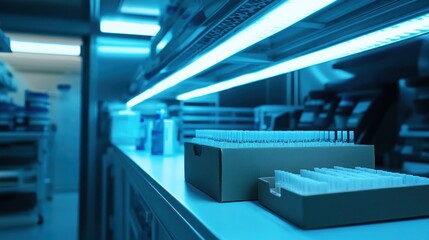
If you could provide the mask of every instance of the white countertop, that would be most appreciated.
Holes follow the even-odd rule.
[[[129,147],[117,147],[132,161],[153,180],[155,188],[159,188],[160,192],[167,192],[166,200],[180,212],[186,209],[187,213],[183,213],[184,217],[190,213],[219,239],[282,239],[305,240],[313,239],[322,240],[348,239],[352,240],[385,239],[408,239],[429,240],[429,218],[369,224],[313,230],[303,230],[270,212],[256,202],[250,201],[219,203],[204,193],[184,181],[184,161],[183,154],[168,157],[158,156],[152,156],[145,152],[135,150]]]

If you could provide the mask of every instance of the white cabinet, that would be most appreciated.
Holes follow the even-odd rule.
[[[200,238],[191,225],[178,212],[158,189],[154,187],[153,183],[150,177],[144,175],[140,169],[116,148],[110,148],[103,159],[103,178],[102,201],[102,227],[101,239],[117,239],[156,240],[191,239]]]

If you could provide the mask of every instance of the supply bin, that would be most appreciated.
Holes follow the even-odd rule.
[[[290,222],[304,229],[313,229],[375,222],[386,221],[429,216],[429,185],[420,185],[400,187],[373,189],[357,191],[340,192],[312,195],[303,195],[281,188],[280,196],[275,195],[271,191],[275,186],[273,177],[264,177],[258,179],[258,200],[260,204]]]

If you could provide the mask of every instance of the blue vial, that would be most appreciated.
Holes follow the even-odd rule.
[[[155,118],[155,119],[152,132],[152,142],[151,153],[154,155],[163,155],[164,149],[163,143],[164,133],[164,123],[162,118],[160,114],[157,114]]]
[[[137,139],[136,148],[138,150],[145,150],[146,140],[147,139],[146,132],[146,125],[145,120],[142,116],[140,119],[139,132],[139,134]]]

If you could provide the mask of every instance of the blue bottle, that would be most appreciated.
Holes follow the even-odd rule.
[[[160,114],[157,114],[154,123],[152,133],[152,142],[151,153],[154,155],[163,155],[164,149],[164,145],[163,147],[164,141],[164,122]]]
[[[147,138],[146,125],[145,120],[142,116],[140,119],[139,134],[137,138],[136,147],[137,150],[145,150],[146,146],[145,147]]]

